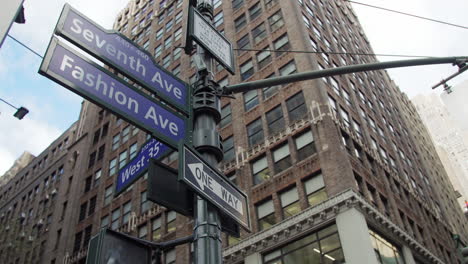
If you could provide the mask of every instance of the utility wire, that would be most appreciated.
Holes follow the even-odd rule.
[[[357,52],[357,53],[326,51],[309,51],[287,50],[283,50],[261,49],[234,49],[232,50],[245,51],[265,51],[276,52],[295,53],[299,53],[326,54],[348,55],[352,55],[373,56],[379,56],[396,57],[417,58],[433,58],[434,56],[409,55],[405,55],[385,54],[361,53]]]
[[[463,26],[439,20],[429,18],[411,14],[395,10],[385,8],[367,4],[362,3],[350,0],[343,0],[354,4],[356,4],[374,8],[383,10],[387,11],[404,15],[421,19],[430,21],[447,25],[465,29],[468,29],[468,27]]]
[[[8,37],[9,37],[25,48],[27,49],[42,59],[43,59],[43,56],[38,53],[20,41],[13,37],[9,34],[8,33]]]
[[[18,108],[8,102],[1,98],[0,99],[0,100],[7,104],[8,105],[16,109],[18,109]]]

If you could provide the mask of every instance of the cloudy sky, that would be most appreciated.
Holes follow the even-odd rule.
[[[0,97],[17,106],[26,106],[31,112],[21,121],[13,117],[14,109],[0,102],[0,176],[6,171],[23,151],[29,151],[36,156],[44,149],[78,118],[81,102],[81,98],[36,73],[42,60],[7,37],[0,51]],[[403,55],[446,56],[467,56],[468,30],[408,17],[354,4],[355,10],[373,47],[375,53]],[[14,24],[10,32],[11,35],[42,55],[44,54],[56,23],[65,2],[60,0],[48,1],[39,1],[25,0],[26,25]],[[394,0],[390,1],[378,0],[359,0],[361,2],[461,25],[468,26],[466,15],[468,8],[468,0]],[[457,68],[450,66],[425,66],[390,70],[390,75],[405,93],[411,97],[419,93],[431,93],[431,86],[455,72]],[[129,0],[69,0],[68,3],[105,28],[111,28],[115,16],[126,4]],[[466,73],[450,83],[456,84],[468,78]],[[379,57],[380,60],[395,60],[395,58]]]

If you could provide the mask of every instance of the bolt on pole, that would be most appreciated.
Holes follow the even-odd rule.
[[[221,116],[220,111],[220,102],[217,92],[217,83],[213,81],[213,59],[209,52],[197,44],[196,58],[198,71],[193,94],[193,109],[194,113],[193,136],[193,144],[195,148],[207,162],[214,166],[223,159],[220,137],[217,128]],[[200,264],[218,264],[222,262],[221,223],[217,209],[201,197],[197,196],[194,203],[194,249],[195,263]],[[213,7],[212,0],[198,0],[197,9],[208,21],[212,22],[213,16]]]

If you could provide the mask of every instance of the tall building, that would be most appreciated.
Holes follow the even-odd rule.
[[[219,166],[226,176],[248,194],[252,232],[241,231],[240,239],[222,234],[224,263],[458,263],[453,235],[458,233],[465,244],[468,240],[466,220],[456,202],[456,196],[426,131],[412,104],[390,79],[385,71],[373,71],[306,81],[256,90],[222,99],[222,119],[218,127],[223,140],[224,160]],[[149,138],[146,133],[114,116],[104,109],[85,101],[78,121],[48,148],[0,189],[0,263],[85,263],[89,239],[102,227],[109,227],[145,239],[165,241],[191,234],[193,230],[193,219],[147,201],[147,174],[114,199],[113,194],[117,171],[136,155],[139,147]],[[215,78],[222,86],[294,73],[375,61],[372,50],[349,3],[345,1],[214,0],[214,25],[235,45],[237,75],[230,75],[221,67],[216,67]],[[114,28],[128,36],[152,54],[157,63],[180,78],[192,82],[197,77],[192,57],[183,54],[184,36],[189,1],[132,0],[116,19]],[[187,244],[165,252],[164,263],[192,263],[193,247]],[[173,152],[162,160],[167,164],[176,166],[177,153]]]
[[[447,106],[443,103],[442,98],[435,94],[429,95],[418,95],[411,100],[415,105],[419,115],[428,129],[430,135],[436,147],[437,152],[443,162],[449,177],[454,187],[460,194],[458,201],[462,208],[466,208],[465,202],[468,201],[468,145],[464,142],[468,142],[468,138],[464,138],[460,125],[455,119],[449,111]],[[456,105],[453,99],[446,97],[446,100],[451,100]],[[464,108],[459,104],[460,109]],[[451,96],[458,96],[454,94]]]

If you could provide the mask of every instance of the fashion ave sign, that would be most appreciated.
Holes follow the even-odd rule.
[[[65,38],[100,60],[116,68],[127,76],[175,107],[186,114],[189,112],[189,86],[185,83],[155,63],[151,55],[121,34],[117,32],[104,29],[75,10],[66,3],[56,28],[56,34]]]
[[[109,72],[102,67],[82,57],[68,47],[57,39],[53,38],[49,46],[44,59],[41,65],[40,73],[100,106],[110,110],[138,127],[151,133],[159,140],[172,146],[176,150],[178,142],[183,140],[186,134],[186,119],[177,114],[143,93],[129,87],[125,82]]]

